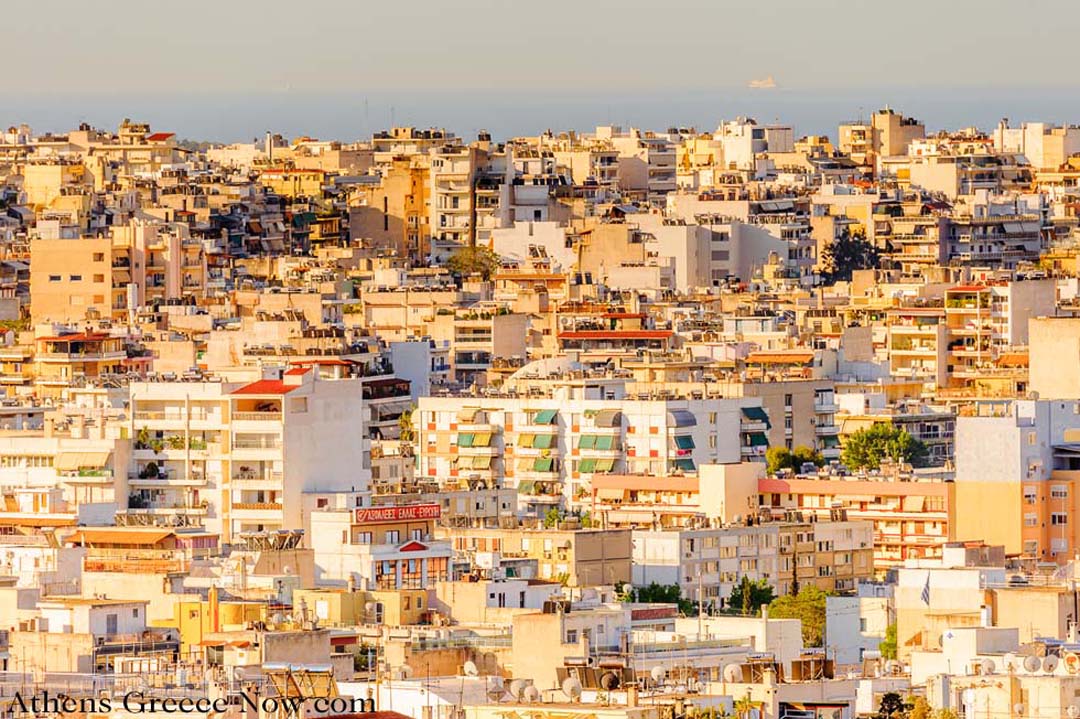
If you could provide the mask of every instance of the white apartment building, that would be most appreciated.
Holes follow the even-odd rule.
[[[696,472],[699,464],[738,462],[741,456],[740,439],[741,401],[728,399],[672,400],[605,399],[602,388],[593,392],[572,383],[554,389],[551,397],[492,396],[480,398],[421,397],[413,418],[418,447],[417,478],[434,478],[442,484],[512,486],[519,490],[519,509],[540,513],[552,506],[578,507],[586,503],[591,477],[598,473],[665,475]]]
[[[306,367],[287,370],[281,377],[246,383],[204,382],[168,382],[131,384],[131,433],[135,443],[130,471],[124,480],[128,521],[153,521],[156,515],[220,532],[225,543],[241,532],[305,527],[301,500],[304,493],[346,491],[366,492],[370,482],[370,461],[361,381],[325,380]]]

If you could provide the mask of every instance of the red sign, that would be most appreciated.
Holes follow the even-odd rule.
[[[431,520],[438,519],[441,515],[441,507],[437,504],[423,504],[419,505],[389,506],[358,508],[354,510],[354,524],[361,524],[397,522],[419,520]]]

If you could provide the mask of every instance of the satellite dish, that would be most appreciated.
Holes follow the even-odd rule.
[[[618,675],[610,671],[606,671],[600,676],[599,683],[604,690],[610,691],[616,689],[620,686],[620,680]]]
[[[899,673],[900,667],[900,663],[896,660],[887,660],[884,667],[886,674],[893,675]]]
[[[575,677],[567,677],[562,684],[562,692],[572,701],[578,699],[582,693],[582,683]]]
[[[479,671],[476,664],[470,660],[464,663],[463,668],[463,672],[466,676],[475,677],[479,675]]]
[[[1044,672],[1050,674],[1055,672],[1060,662],[1058,657],[1053,655],[1047,655],[1042,661],[1042,668]]]
[[[522,700],[524,689],[526,688],[526,684],[524,680],[520,679],[515,679],[510,684],[509,691],[512,697],[516,700]]]
[[[523,697],[524,701],[532,704],[540,700],[540,692],[534,685],[530,685],[524,688]]]
[[[997,668],[995,662],[991,659],[987,658],[987,659],[982,660],[981,664],[982,674],[994,674]]]
[[[1080,715],[1080,708],[1076,705],[1069,705],[1066,709],[1066,715],[1071,719],[1077,719]]]
[[[1041,666],[1041,662],[1039,658],[1035,656],[1026,656],[1023,661],[1023,666],[1026,671],[1030,673],[1035,673]]]
[[[666,675],[666,671],[663,667],[658,665],[652,668],[650,674],[653,681],[658,684],[662,683]]]
[[[725,681],[735,683],[741,683],[743,680],[743,670],[740,664],[729,664],[723,668],[723,676]]]

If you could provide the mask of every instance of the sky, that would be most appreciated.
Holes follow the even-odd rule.
[[[112,128],[127,115],[195,139],[246,140],[267,130],[355,139],[394,122],[446,126],[465,135],[483,127],[499,136],[601,123],[714,126],[722,116],[780,114],[800,132],[835,131],[835,123],[888,102],[902,111],[929,113],[928,125],[992,124],[999,116],[1080,122],[1075,44],[1080,28],[1080,3],[1075,0],[909,0],[887,3],[876,0],[716,0],[649,2],[642,0],[304,0],[149,0],[141,3],[128,0],[38,0],[5,6],[1,22],[7,69],[0,85],[0,123],[30,122],[36,129],[61,130],[82,120]],[[777,90],[747,91],[748,81],[773,75]]]

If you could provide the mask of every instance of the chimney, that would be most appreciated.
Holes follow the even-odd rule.
[[[265,137],[265,152],[268,157],[268,160],[271,164],[273,161],[273,138],[271,132],[267,129]]]

